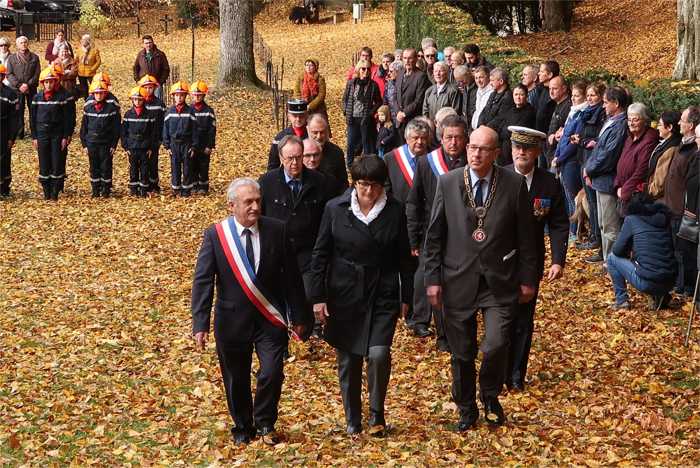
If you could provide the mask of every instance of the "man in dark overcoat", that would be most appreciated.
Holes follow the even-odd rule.
[[[441,175],[438,181],[430,221],[425,240],[425,281],[429,302],[436,308],[442,307],[445,330],[451,353],[452,396],[460,411],[459,430],[466,431],[476,424],[479,415],[476,400],[477,311],[482,310],[485,335],[481,343],[480,395],[487,423],[498,426],[504,423],[505,416],[498,399],[504,383],[511,324],[516,302],[530,302],[534,296],[537,279],[536,263],[537,257],[531,206],[524,177],[493,164],[500,150],[497,132],[483,125],[472,133],[467,150],[468,166]]]
[[[434,314],[437,336],[437,345],[440,350],[448,351],[448,347],[442,324],[442,315],[440,310],[433,310],[426,297],[424,276],[425,266],[425,257],[423,249],[423,245],[432,207],[437,182],[439,175],[464,166],[466,162],[467,127],[465,121],[458,116],[448,116],[443,122],[443,134],[442,145],[425,157],[418,160],[414,182],[406,200],[406,211],[409,241],[412,255],[420,260],[414,276],[414,308],[408,324],[413,328],[415,333],[420,336],[429,330],[431,318]]]
[[[404,50],[402,54],[403,70],[400,71],[396,79],[396,97],[398,105],[398,110],[396,118],[399,125],[398,131],[402,143],[404,143],[406,125],[415,117],[421,115],[425,92],[432,84],[425,73],[416,67],[417,53],[415,49],[410,48]]]
[[[523,390],[534,328],[534,317],[540,280],[544,277],[545,249],[545,225],[548,225],[551,254],[551,266],[547,273],[548,282],[560,278],[563,274],[568,244],[569,224],[564,197],[561,185],[554,175],[546,170],[535,166],[546,134],[526,127],[510,126],[513,159],[514,163],[506,167],[525,177],[530,199],[535,231],[537,254],[537,283],[534,297],[528,302],[518,304],[512,329],[506,381],[507,388],[519,391]]]
[[[229,411],[235,424],[232,433],[235,442],[245,444],[257,435],[262,435],[264,443],[273,444],[278,441],[274,431],[283,381],[283,355],[287,348],[289,328],[297,336],[304,337],[312,322],[311,310],[306,301],[302,281],[293,252],[288,242],[284,222],[260,215],[261,196],[258,183],[253,179],[242,178],[232,181],[227,192],[228,206],[232,216],[206,230],[197,260],[192,287],[193,335],[198,348],[205,349],[210,326],[210,315],[216,287],[214,330],[217,350]],[[259,365],[254,401],[251,393],[250,380],[253,348],[258,356]],[[284,315],[288,310],[289,322]]]

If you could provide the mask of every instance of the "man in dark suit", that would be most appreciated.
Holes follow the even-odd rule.
[[[399,126],[398,130],[402,143],[405,142],[404,138],[406,125],[415,117],[421,115],[425,92],[431,85],[429,80],[425,73],[416,67],[417,53],[415,49],[410,48],[404,50],[402,54],[403,69],[398,75],[396,79],[396,97],[399,110],[396,117]]]
[[[485,335],[480,345],[483,356],[480,372],[480,397],[483,402],[486,422],[493,425],[502,425],[506,418],[497,398],[503,387],[507,362],[510,329],[516,302],[530,302],[534,296],[537,280],[536,261],[537,257],[531,206],[524,178],[493,164],[500,150],[497,133],[484,125],[472,133],[467,149],[468,167],[451,171],[439,177],[425,241],[425,281],[429,302],[436,308],[443,308],[444,325],[451,353],[452,396],[460,411],[459,430],[466,431],[476,424],[479,414],[476,402],[476,377],[475,360],[477,353],[477,311],[482,310]]]
[[[501,123],[507,114],[515,108],[512,93],[509,87],[508,75],[502,68],[494,68],[490,73],[490,84],[494,91],[490,96],[486,104],[479,117],[479,125],[486,125],[493,129],[500,134],[501,130]]]
[[[291,99],[287,101],[288,118],[290,125],[278,133],[273,140],[271,144],[268,156],[267,170],[277,169],[280,165],[279,151],[278,144],[285,136],[291,135],[295,135],[302,140],[308,136],[307,129],[307,119],[308,117],[307,102],[299,99]]]
[[[318,113],[312,115],[309,119],[307,126],[308,135],[322,146],[322,156],[318,168],[320,172],[337,180],[339,187],[345,189],[349,186],[344,153],[340,147],[329,140],[329,128],[328,123],[324,116]]]
[[[441,311],[437,310],[433,311],[425,294],[424,269],[425,256],[422,247],[424,242],[425,234],[430,217],[436,185],[439,175],[464,166],[466,162],[467,127],[465,121],[458,116],[449,116],[443,120],[442,146],[430,153],[425,157],[418,160],[414,181],[406,201],[406,210],[408,230],[412,256],[419,258],[419,264],[414,277],[414,297],[413,312],[408,323],[417,336],[431,336],[429,328],[432,315],[435,315],[438,348],[444,351],[448,350],[442,319]]]
[[[388,175],[387,181],[385,187],[387,194],[392,196],[403,204],[405,203],[409,192],[413,184],[415,173],[419,159],[427,153],[432,137],[430,128],[425,122],[415,119],[407,123],[405,137],[407,143],[395,149],[384,157],[384,161],[387,167]]]
[[[534,315],[536,306],[539,284],[544,275],[545,251],[545,225],[548,225],[552,262],[547,274],[548,282],[562,277],[566,258],[569,230],[569,221],[561,185],[554,175],[544,169],[536,167],[538,156],[546,134],[526,127],[510,126],[513,159],[515,163],[506,167],[525,177],[532,208],[537,250],[537,283],[534,297],[529,302],[518,304],[512,329],[506,381],[507,388],[519,391],[523,390],[534,328]]]
[[[303,277],[305,286],[309,286],[307,278],[310,270],[311,254],[316,238],[325,206],[329,197],[330,187],[325,176],[317,171],[307,169],[303,164],[303,143],[294,135],[283,137],[279,144],[279,149],[282,166],[267,172],[259,180],[261,191],[261,215],[284,221],[289,244],[297,260],[298,267]]]
[[[274,444],[277,440],[274,431],[283,379],[283,354],[287,347],[289,327],[298,336],[303,337],[312,320],[295,258],[286,237],[284,222],[260,216],[261,197],[258,183],[252,179],[241,178],[233,181],[227,191],[228,206],[232,216],[206,230],[195,268],[192,291],[193,336],[199,349],[204,349],[208,338],[215,285],[217,296],[215,308],[214,333],[229,411],[235,423],[232,433],[235,443],[247,443],[259,433],[265,443]],[[258,357],[259,366],[254,403],[251,393],[250,380],[253,347]],[[286,323],[285,310],[291,319]]]

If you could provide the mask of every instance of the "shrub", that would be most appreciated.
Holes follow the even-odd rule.
[[[109,20],[96,5],[93,0],[81,0],[80,5],[80,17],[79,21],[82,27],[87,29],[95,35],[98,35],[108,27]]]

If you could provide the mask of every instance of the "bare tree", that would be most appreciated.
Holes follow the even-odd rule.
[[[540,0],[540,15],[542,19],[543,30],[548,31],[569,31],[572,25],[574,0]]]
[[[673,73],[673,79],[690,79],[695,80],[700,78],[700,74],[697,69],[700,64],[700,27],[700,0],[677,0],[677,41],[678,45],[677,52],[676,61]]]
[[[253,0],[219,0],[220,20],[220,57],[218,83],[221,86],[235,85],[240,86],[261,86],[262,82],[256,77],[253,47]]]

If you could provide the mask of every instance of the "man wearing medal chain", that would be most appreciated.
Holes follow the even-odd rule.
[[[472,133],[467,149],[467,165],[439,177],[424,246],[427,295],[432,306],[443,310],[444,326],[451,354],[452,396],[460,412],[458,431],[467,431],[476,424],[479,415],[476,398],[477,312],[482,311],[485,334],[481,342],[482,362],[479,375],[481,400],[484,406],[485,418],[490,425],[502,425],[506,420],[498,398],[505,379],[511,326],[516,304],[530,302],[534,296],[537,279],[537,256],[532,209],[525,179],[520,175],[494,165],[500,149],[496,131],[482,125]]]

